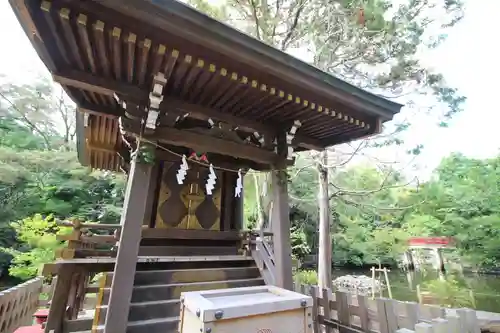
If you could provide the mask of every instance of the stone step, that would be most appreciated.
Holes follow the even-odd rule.
[[[180,294],[183,292],[230,288],[254,286],[264,285],[264,282],[262,278],[254,278],[252,279],[242,279],[218,281],[186,283],[179,283],[155,285],[134,286],[132,294],[132,303],[149,301],[170,300],[180,298]],[[104,291],[103,299],[101,304],[107,304],[109,300],[110,289],[106,288]]]
[[[134,322],[142,320],[149,320],[170,317],[175,317],[179,315],[180,309],[180,302],[179,298],[174,300],[164,300],[144,302],[131,303],[128,318],[129,322]],[[97,308],[96,311],[99,311],[99,318],[102,318],[101,325],[104,321],[108,307],[105,305]]]
[[[189,269],[169,270],[156,270],[140,271],[136,272],[134,284],[136,286],[153,285],[155,284],[160,285],[176,283],[189,283],[202,282],[219,281],[239,279],[247,279],[260,277],[260,273],[257,267],[236,267],[214,268]],[[106,286],[111,287],[113,273],[108,273],[108,276],[106,280]]]
[[[170,245],[168,246],[141,246],[139,250],[139,256],[190,256],[203,254],[204,255],[239,255],[239,249],[234,246],[194,246],[178,245],[174,246]]]
[[[143,332],[152,333],[173,333],[177,332],[179,323],[179,317],[170,317],[168,318],[155,319],[147,320],[134,321],[128,323],[126,333],[145,333]],[[104,326],[102,325],[97,327],[95,331],[97,333],[104,333]]]

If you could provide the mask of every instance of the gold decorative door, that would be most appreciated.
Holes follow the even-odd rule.
[[[161,182],[159,193],[155,228],[170,228],[208,230],[220,230],[221,188],[220,184],[221,180],[221,173],[216,170],[217,180],[212,195],[206,195],[205,185],[208,177],[209,172],[208,168],[191,163],[183,184],[178,184],[176,176],[180,166],[180,162],[164,162],[163,166]]]

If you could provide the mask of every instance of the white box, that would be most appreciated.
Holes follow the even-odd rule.
[[[181,308],[179,328],[179,333],[309,333],[313,333],[312,322],[313,318],[312,311],[313,302],[311,297],[272,286],[260,286],[256,287],[236,288],[193,292],[185,292],[181,294]]]

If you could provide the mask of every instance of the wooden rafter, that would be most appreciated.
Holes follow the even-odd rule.
[[[66,70],[63,72],[53,75],[53,79],[60,84],[109,96],[120,95],[125,100],[137,104],[146,105],[149,96],[148,92],[136,86],[127,83],[105,78],[98,77],[84,72],[73,70]],[[240,118],[236,116],[209,108],[186,102],[174,97],[169,97],[164,100],[161,106],[162,111],[173,111],[189,113],[191,117],[204,120],[212,118],[228,123],[245,131],[252,132],[256,131],[261,134],[273,137],[277,134],[273,125],[267,125],[254,121]],[[322,145],[320,141],[299,135],[298,134],[295,139],[296,144],[301,147],[314,150],[322,150]],[[107,114],[118,115],[119,113],[112,109],[102,113]],[[90,106],[83,109],[91,110]],[[98,108],[104,111],[102,107]]]
[[[149,96],[149,92],[134,85],[107,78],[105,78],[90,74],[83,71],[69,69],[61,72],[53,74],[53,80],[58,83],[68,86],[112,97],[116,94],[124,96],[129,101],[138,104],[146,104]]]

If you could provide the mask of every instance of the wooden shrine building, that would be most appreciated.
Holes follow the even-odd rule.
[[[92,326],[94,331],[110,333],[133,332],[175,332],[180,291],[256,285],[269,282],[290,289],[292,284],[290,234],[286,168],[293,163],[293,152],[316,150],[379,133],[382,122],[392,119],[402,106],[357,88],[296,59],[174,0],[9,0],[29,39],[52,75],[77,105],[77,132],[78,154],[81,163],[96,169],[129,173],[123,212],[116,234],[118,241],[109,257],[73,249],[55,264],[53,273],[58,279],[45,332],[70,332],[69,323],[77,317],[78,310],[69,312],[79,294],[71,288],[74,277],[106,272]],[[256,238],[243,235],[243,196],[240,189],[241,179],[249,169],[271,172],[272,183],[272,243],[254,246]]]

